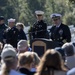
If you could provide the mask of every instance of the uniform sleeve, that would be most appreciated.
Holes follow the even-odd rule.
[[[53,39],[53,35],[52,34],[55,26],[53,26],[49,29],[50,31],[49,33],[50,39]]]
[[[22,36],[23,34],[23,39],[27,40],[27,38],[25,32],[23,30]]]
[[[45,22],[43,28],[45,30],[47,30],[47,24]]]
[[[66,26],[65,29],[65,35],[67,42],[71,42],[71,34],[70,30],[68,26]]]
[[[29,37],[30,41],[32,39],[34,38],[34,33],[33,34],[34,30],[33,26],[31,26],[29,30]],[[32,38],[32,37],[33,37],[33,38]]]

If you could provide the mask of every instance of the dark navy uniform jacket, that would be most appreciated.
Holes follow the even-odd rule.
[[[42,19],[41,21],[37,21],[33,26],[32,29],[32,33],[33,39],[36,38],[46,38],[47,29],[47,25]]]
[[[4,43],[3,38],[4,40],[4,34],[7,27],[7,25],[5,24],[1,24],[0,27],[0,42]]]
[[[18,41],[23,40],[27,40],[27,38],[25,32],[21,29],[19,32],[18,37]]]
[[[11,28],[8,28],[6,31],[6,43],[10,44],[14,47],[16,48],[17,46],[18,39],[18,35],[19,33],[17,28],[15,27]]]
[[[68,26],[61,23],[61,25],[59,27],[53,26],[52,27],[50,30],[51,35],[50,36],[53,41],[57,41],[63,44],[67,42],[71,42],[71,35],[70,30]]]

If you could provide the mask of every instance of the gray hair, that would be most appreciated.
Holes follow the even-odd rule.
[[[74,47],[72,43],[66,43],[61,47],[64,49],[67,56],[71,56],[74,55]]]

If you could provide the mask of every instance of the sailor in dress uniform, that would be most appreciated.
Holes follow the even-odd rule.
[[[53,13],[55,14],[51,14],[51,16],[50,16],[53,22],[53,25],[50,30],[50,38],[54,41],[56,41],[60,43],[60,45],[62,45],[67,42],[71,42],[71,35],[70,30],[68,26],[62,23],[61,19],[62,15],[57,13]]]

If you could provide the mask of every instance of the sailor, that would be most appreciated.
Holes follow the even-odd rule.
[[[18,40],[17,42],[18,38],[18,34],[19,34],[18,30],[15,26],[15,19],[11,18],[9,19],[8,20],[8,25],[9,27],[6,32],[6,43],[10,44],[14,47],[17,48],[17,44]]]
[[[71,35],[70,30],[68,26],[62,23],[61,19],[62,15],[57,13],[54,13],[50,15],[51,19],[52,19],[53,25],[50,30],[51,35],[50,36],[53,41],[61,42],[59,43],[62,45],[67,42],[71,42]]]

